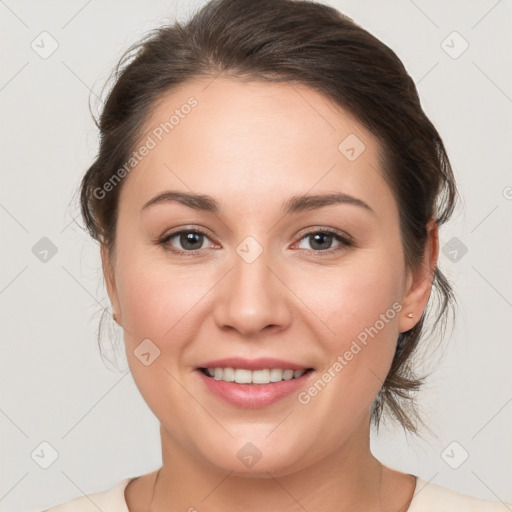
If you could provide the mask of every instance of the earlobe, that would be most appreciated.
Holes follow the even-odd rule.
[[[402,315],[399,322],[399,332],[405,332],[411,329],[422,315],[428,301],[432,287],[434,275],[438,260],[439,249],[438,226],[434,219],[430,219],[427,223],[426,227],[427,233],[427,241],[422,263],[415,269],[410,271],[407,278],[406,286],[404,296],[402,303]]]
[[[112,307],[114,320],[119,324],[121,320],[120,315],[120,310],[118,301],[117,292],[114,275],[114,270],[113,270],[109,252],[105,244],[101,244],[100,250],[102,265],[103,274],[107,291]]]

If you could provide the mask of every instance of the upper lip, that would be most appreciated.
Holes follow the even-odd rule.
[[[267,357],[262,357],[254,359],[248,359],[237,357],[231,357],[204,362],[197,367],[200,368],[232,368],[254,370],[267,369],[271,369],[275,368],[280,369],[305,370],[313,367],[304,365],[299,363]]]

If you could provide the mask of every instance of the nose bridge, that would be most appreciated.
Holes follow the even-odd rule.
[[[216,299],[215,317],[219,327],[231,327],[246,335],[254,335],[269,326],[284,328],[290,320],[290,313],[287,302],[286,289],[280,281],[274,274],[274,267],[278,266],[272,257],[271,251],[263,247],[254,237],[248,236],[236,247],[236,251],[233,255],[233,268],[226,277]]]

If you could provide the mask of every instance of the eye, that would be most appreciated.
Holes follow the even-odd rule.
[[[310,232],[301,238],[301,241],[305,240],[308,242],[309,248],[305,247],[306,250],[312,250],[316,252],[328,252],[330,253],[353,245],[353,241],[347,236],[341,235],[340,233],[330,230],[323,230]],[[337,247],[332,248],[333,241],[338,243]],[[298,248],[304,249],[304,247],[300,247]]]
[[[204,242],[209,239],[205,232],[195,229],[187,229],[179,231],[167,235],[158,242],[168,250],[179,253],[194,253],[204,248]],[[180,247],[176,248],[174,244],[179,244]],[[212,246],[213,242],[209,245]]]
[[[207,247],[213,247],[215,245],[204,232],[198,229],[182,229],[182,230],[171,233],[162,238],[158,243],[168,250],[172,252],[184,254],[193,254],[198,252]],[[307,233],[300,239],[299,246],[300,249],[310,250],[316,253],[331,253],[355,245],[349,235],[343,235],[335,231],[324,229]],[[310,247],[300,247],[300,243],[305,240]],[[332,247],[333,242],[337,242],[337,246]],[[211,244],[205,244],[208,240]],[[175,247],[177,243],[179,247]]]

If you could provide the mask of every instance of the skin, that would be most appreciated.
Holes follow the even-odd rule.
[[[413,327],[427,303],[438,252],[437,225],[428,223],[429,237],[422,266],[413,270],[406,268],[400,235],[398,206],[379,166],[379,141],[348,113],[317,92],[303,86],[240,81],[221,77],[190,81],[165,96],[150,115],[146,135],[192,95],[199,103],[125,178],[119,200],[115,254],[110,254],[102,247],[103,270],[114,313],[124,329],[127,359],[137,387],[160,423],[163,463],[155,490],[156,471],[132,480],[124,492],[130,512],[148,509],[154,489],[152,511],[196,509],[200,511],[237,510],[286,512],[303,510],[406,511],[416,484],[411,476],[387,468],[374,458],[369,447],[370,408],[390,367],[398,334]],[[200,362],[231,356],[253,358],[267,356],[290,360],[315,368],[305,388],[318,379],[349,348],[353,340],[397,302],[403,309],[307,404],[300,404],[295,393],[263,409],[246,409],[226,403],[209,392],[195,371]],[[281,206],[290,196],[342,192],[366,202],[372,210],[351,204],[339,204],[283,216]],[[145,203],[166,189],[210,195],[220,204],[219,214],[195,210],[173,201],[141,210]],[[195,254],[174,254],[157,241],[180,228],[207,232]],[[353,133],[366,145],[364,152],[352,163],[338,149],[339,143]],[[254,262],[248,264],[235,250],[247,236],[252,236],[264,250]],[[147,367],[133,353],[141,341],[148,338],[160,349],[160,355]],[[354,244],[347,247],[333,237],[319,246],[310,235],[331,228],[353,238]],[[248,469],[236,454],[249,441],[261,451],[261,459]],[[178,235],[167,242],[167,247],[191,251]]]

